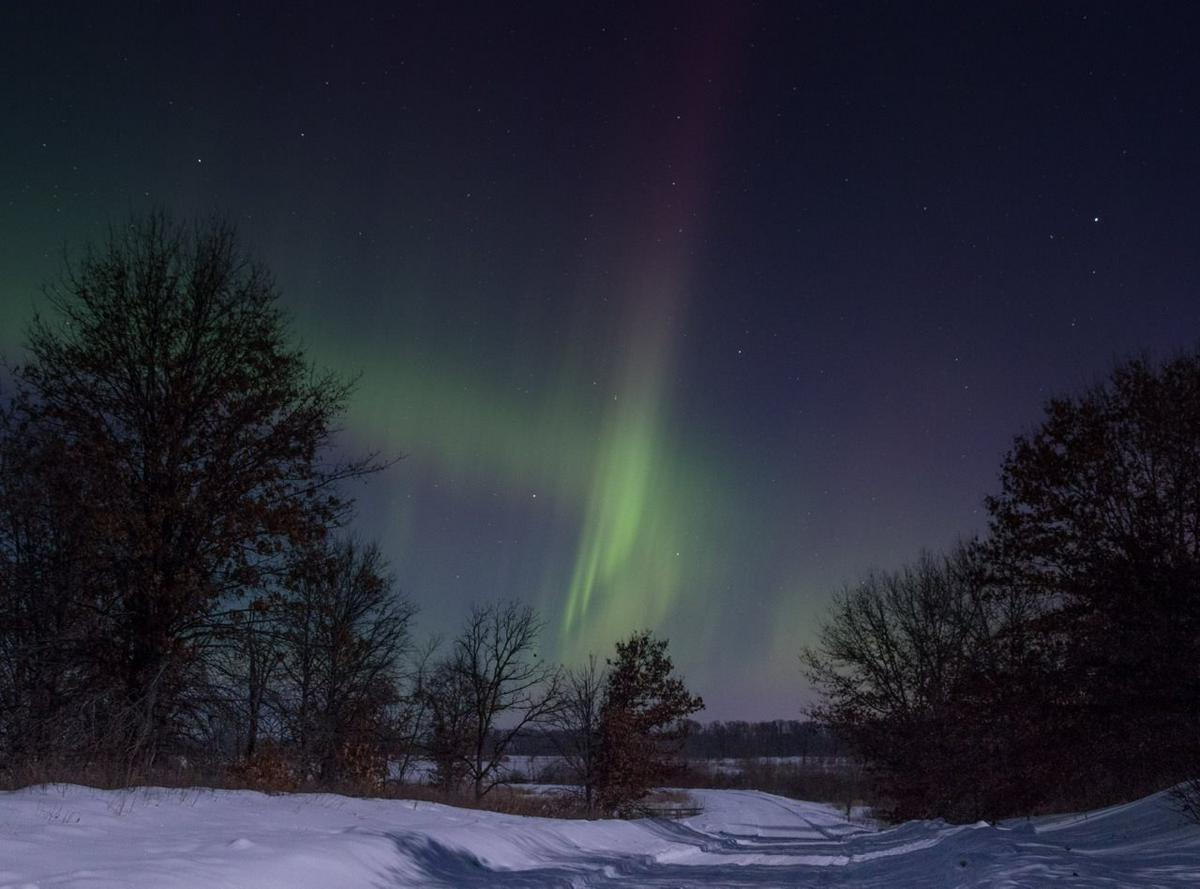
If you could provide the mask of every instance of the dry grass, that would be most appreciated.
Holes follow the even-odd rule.
[[[198,770],[181,763],[167,763],[148,769],[130,769],[116,763],[92,762],[79,763],[48,760],[27,760],[6,764],[0,771],[0,790],[12,790],[35,785],[75,784],[102,789],[123,789],[142,786],[177,788],[203,787],[217,789],[246,787],[245,783],[225,771]]]
[[[653,791],[643,802],[646,806],[655,807],[664,806],[693,807],[698,806],[693,797],[684,790],[675,788],[676,789],[661,789]]]
[[[533,791],[517,786],[498,786],[479,800],[475,800],[471,794],[457,794],[426,785],[416,784],[395,785],[385,794],[386,798],[427,801],[459,807],[533,817],[583,819],[595,816],[588,813],[577,795],[568,791]]]

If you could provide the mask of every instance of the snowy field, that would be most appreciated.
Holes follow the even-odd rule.
[[[1179,887],[1200,885],[1200,828],[1183,821],[1163,795],[1108,810],[1005,826],[948,826],[924,821],[878,831],[847,822],[830,807],[792,801],[752,791],[692,791],[705,813],[682,822],[596,822],[523,818],[414,802],[361,800],[327,795],[264,795],[248,792],[141,789],[116,793],[56,785],[0,794],[0,887],[87,887],[91,889],[170,889],[174,887],[278,887],[282,889],[337,889],[355,887],[693,887],[970,887]]]

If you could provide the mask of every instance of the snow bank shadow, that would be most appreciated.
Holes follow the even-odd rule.
[[[411,884],[418,871],[421,886],[478,889],[493,887],[500,889],[583,889],[612,886],[675,887],[695,885],[731,887],[796,887],[795,870],[768,865],[675,864],[662,862],[646,855],[605,853],[583,854],[571,864],[541,865],[518,869],[496,868],[490,866],[468,851],[447,846],[424,835],[388,835],[407,865],[394,868],[380,888]]]
[[[1128,889],[1132,887],[1197,887],[1196,850],[1188,827],[1145,802],[1129,812],[1101,813],[1090,818],[1029,825],[949,825],[942,822],[913,822],[879,831],[842,831],[801,818],[801,823],[770,825],[779,835],[704,830],[678,821],[641,821],[640,851],[582,848],[564,835],[519,835],[504,838],[504,865],[495,864],[469,850],[444,843],[423,832],[388,832],[382,835],[395,847],[395,864],[380,877],[379,889],[413,885],[468,889],[608,889],[612,887],[741,887],[852,886],[858,889],[896,889],[901,886],[926,887],[1054,886],[1058,889]]]
[[[537,866],[519,870],[498,869],[490,867],[469,851],[450,847],[428,837],[417,835],[389,835],[404,860],[420,872],[422,885],[433,887],[461,887],[467,889],[478,887],[504,887],[508,889],[567,889],[590,885],[584,881],[588,874],[585,868],[569,865]],[[411,886],[413,874],[405,867],[398,867],[389,875],[394,882],[380,883],[381,888],[396,885]]]

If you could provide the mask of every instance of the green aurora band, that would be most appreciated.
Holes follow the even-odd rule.
[[[537,590],[513,591],[515,595],[535,595],[558,631],[558,654],[569,661],[609,650],[613,641],[639,627],[660,625],[686,588],[699,592],[720,573],[710,554],[716,551],[714,518],[735,509],[702,455],[688,453],[671,429],[664,403],[666,352],[643,343],[634,348],[614,395],[600,394],[614,389],[585,382],[564,363],[555,383],[533,398],[517,398],[503,388],[408,347],[382,354],[338,348],[327,337],[310,350],[322,365],[354,368],[363,375],[349,420],[353,439],[406,453],[401,474],[427,472],[464,489],[499,490],[512,501],[525,501],[533,490],[579,532],[570,576],[549,570]],[[405,551],[400,558],[419,558],[419,554]],[[689,648],[703,641],[691,636]]]

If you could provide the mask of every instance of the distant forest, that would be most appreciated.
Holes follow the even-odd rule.
[[[847,757],[852,751],[828,726],[812,721],[786,720],[766,721],[716,721],[705,723],[689,721],[681,752],[687,759],[746,759],[770,757],[809,758]],[[511,754],[521,756],[556,755],[561,742],[551,733],[540,731],[521,734],[510,748]]]

